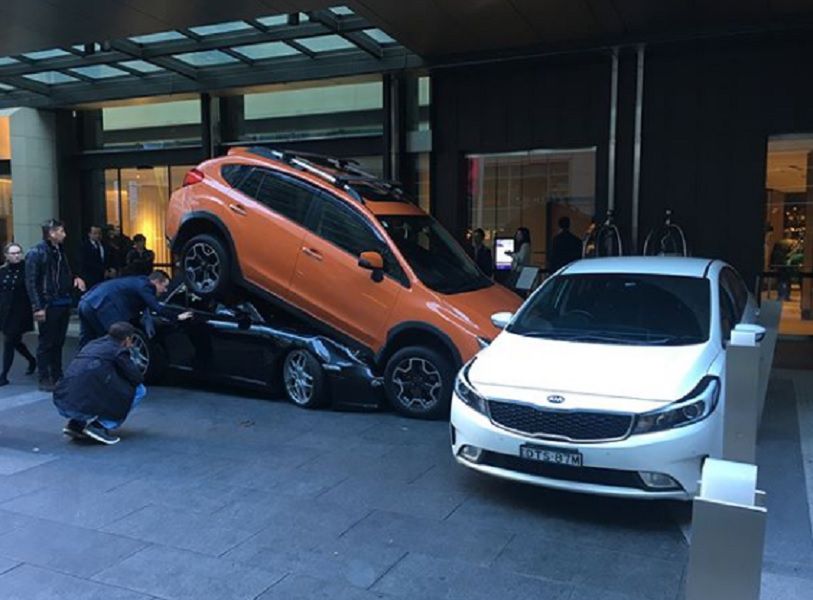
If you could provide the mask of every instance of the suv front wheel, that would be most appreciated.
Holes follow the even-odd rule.
[[[447,414],[450,404],[453,381],[455,373],[450,360],[445,356],[432,348],[420,346],[410,346],[401,349],[394,353],[387,363],[385,371],[385,388],[389,401],[396,411],[411,418],[432,419],[441,418]]]
[[[209,298],[222,296],[229,284],[229,256],[224,243],[217,237],[207,234],[202,234],[193,237],[184,245],[181,254],[181,268],[183,273],[184,281],[191,292],[203,298]]]

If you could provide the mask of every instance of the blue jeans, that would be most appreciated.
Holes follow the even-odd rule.
[[[139,384],[136,388],[130,412],[132,412],[145,396],[146,394],[146,389],[143,384]],[[122,425],[126,418],[126,417],[120,420],[96,419],[104,428],[109,430],[118,428]]]

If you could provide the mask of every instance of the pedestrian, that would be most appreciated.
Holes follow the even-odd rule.
[[[38,325],[39,336],[37,351],[37,364],[39,376],[39,389],[46,391],[53,391],[55,384],[62,376],[62,353],[69,322],[74,290],[85,291],[85,283],[81,278],[73,275],[63,245],[66,235],[63,223],[55,219],[50,219],[42,224],[43,240],[31,248],[26,258],[25,265],[26,288],[31,304],[34,319]]]
[[[130,240],[126,236],[122,235],[119,226],[112,224],[108,224],[105,228],[105,241],[110,251],[109,264],[113,277],[121,275],[126,263],[126,257],[130,247]]]
[[[124,275],[148,275],[153,271],[155,258],[154,252],[146,248],[146,237],[142,234],[138,233],[133,238],[133,247],[127,252],[124,270]]]
[[[21,354],[28,362],[27,376],[33,374],[36,370],[36,360],[22,340],[24,334],[33,330],[33,320],[30,301],[25,287],[25,266],[23,260],[23,247],[19,244],[12,242],[5,245],[4,249],[5,263],[0,269],[0,327],[4,335],[3,359],[2,372],[0,376],[0,386],[6,386],[9,382],[7,377],[13,363],[15,351]]]
[[[192,311],[187,311],[176,316],[174,310],[163,307],[157,298],[166,292],[171,280],[166,272],[157,270],[147,276],[130,276],[113,279],[103,282],[92,289],[81,299],[78,309],[80,321],[80,337],[79,344],[81,348],[94,339],[105,335],[112,324],[121,321],[130,322],[137,318],[146,308],[170,318],[183,321],[192,317]]]
[[[548,256],[548,267],[550,272],[553,273],[570,263],[580,259],[582,256],[582,240],[576,236],[570,231],[571,223],[570,217],[562,216],[558,222],[560,229],[559,233],[552,239],[550,250]]]
[[[131,355],[135,328],[127,322],[118,322],[111,325],[106,335],[89,343],[83,347],[69,365],[65,375],[56,386],[53,401],[60,414],[68,420],[62,432],[74,439],[88,438],[107,445],[115,444],[121,439],[109,431],[120,427],[133,409],[146,395],[142,374]]]
[[[482,272],[490,278],[493,274],[493,263],[492,252],[488,247],[484,245],[485,231],[481,228],[476,228],[472,233],[471,242],[472,240],[472,257],[475,261]]]
[[[87,239],[83,242],[81,250],[80,273],[88,290],[105,279],[109,275],[111,254],[110,250],[102,239],[102,229],[97,225],[93,225],[88,229]]]

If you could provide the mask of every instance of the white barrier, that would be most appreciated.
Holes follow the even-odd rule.
[[[713,459],[706,459],[703,470],[700,495],[693,502],[692,533],[686,588],[686,600],[758,600],[760,594],[766,518],[765,495],[756,489],[757,466]]]

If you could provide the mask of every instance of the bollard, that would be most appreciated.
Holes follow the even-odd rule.
[[[761,351],[760,340],[766,332],[762,327],[753,325],[738,325],[732,332],[726,350],[725,402],[724,413],[722,459],[751,464],[756,463],[756,440],[761,407]]]
[[[686,600],[758,600],[760,593],[766,521],[765,494],[756,489],[757,467],[753,465],[707,458],[703,468],[700,495],[693,500],[692,528],[689,561],[686,583]]]

